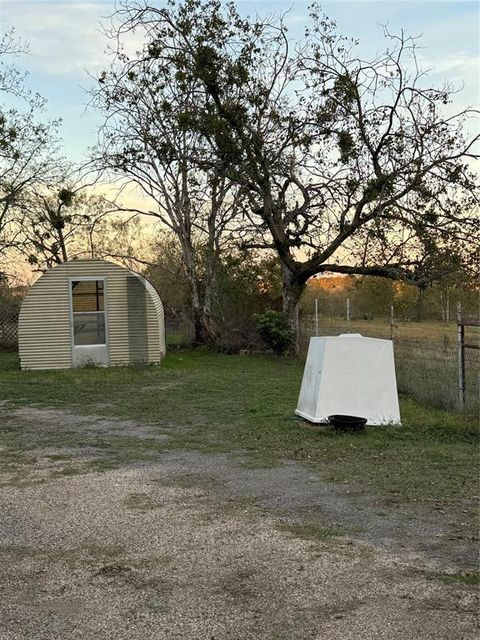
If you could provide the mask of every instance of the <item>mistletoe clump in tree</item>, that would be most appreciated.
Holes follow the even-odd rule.
[[[29,185],[18,198],[15,206],[17,223],[19,227],[17,238],[17,250],[28,262],[35,271],[43,271],[57,264],[87,255],[91,257],[102,255],[100,236],[104,244],[110,231],[105,221],[110,203],[102,196],[88,193],[87,187],[91,186],[82,178],[75,178],[70,168],[65,166],[63,178],[53,185]]]

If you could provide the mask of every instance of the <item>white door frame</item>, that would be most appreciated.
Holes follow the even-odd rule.
[[[92,363],[101,366],[109,366],[110,360],[109,326],[108,319],[108,302],[107,279],[105,276],[85,276],[80,275],[68,277],[68,284],[69,312],[70,324],[71,348],[71,362],[73,367],[88,363]],[[74,318],[73,305],[72,282],[80,282],[82,281],[102,281],[103,285],[105,332],[105,344],[85,345],[75,345],[74,338]],[[85,313],[102,313],[100,312],[82,312]]]

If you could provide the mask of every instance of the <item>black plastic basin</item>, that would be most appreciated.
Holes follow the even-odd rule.
[[[366,425],[367,419],[362,417],[337,414],[328,416],[329,421],[335,429],[339,430],[352,431],[359,431],[363,429]]]

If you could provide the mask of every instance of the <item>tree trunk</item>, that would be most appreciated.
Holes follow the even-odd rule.
[[[299,331],[298,322],[298,306],[300,298],[306,286],[306,280],[302,277],[298,277],[282,263],[283,293],[283,310],[287,316],[290,327],[295,335],[295,351],[298,352],[299,348],[298,335]]]
[[[183,245],[183,254],[185,262],[187,279],[189,284],[192,310],[193,338],[194,345],[212,345],[214,342],[214,334],[210,314],[211,286],[211,282],[205,282],[205,290],[203,296],[203,303],[201,298],[195,257],[192,249]]]
[[[185,264],[185,269],[190,292],[193,333],[193,343],[196,345],[204,344],[205,334],[202,306],[200,302],[199,288],[198,286],[196,265],[193,250],[181,237],[182,252]]]
[[[193,333],[193,343],[198,346],[203,345],[207,345],[211,346],[215,340],[214,332],[210,315],[209,305],[205,306],[200,302],[200,298],[198,292],[198,282],[190,282],[192,306]]]
[[[209,315],[205,313],[203,308],[199,306],[192,310],[193,320],[193,328],[194,332],[193,341],[196,346],[206,345],[211,345],[213,341],[213,334]]]
[[[424,302],[426,290],[426,287],[422,286],[418,286],[417,297],[415,308],[415,318],[416,322],[422,322],[424,315]]]

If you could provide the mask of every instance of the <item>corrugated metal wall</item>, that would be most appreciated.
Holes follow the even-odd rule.
[[[132,275],[127,277],[127,300],[128,318],[129,338],[130,364],[149,362],[149,357],[148,351],[149,347],[148,313],[147,312],[147,297],[150,297],[143,283],[139,278]]]
[[[160,351],[161,357],[165,355],[166,349],[165,322],[165,316],[163,304],[157,291],[149,281],[141,278],[149,295],[148,299],[152,302],[147,305],[147,310],[149,333],[149,361],[154,361]]]
[[[22,369],[70,368],[72,363],[71,350],[71,327],[69,285],[69,278],[80,279],[87,277],[105,278],[108,344],[109,348],[109,361],[111,365],[126,365],[139,360],[138,353],[130,349],[130,336],[129,321],[133,323],[136,313],[131,310],[129,319],[127,278],[136,278],[145,286],[147,294],[142,304],[146,317],[147,346],[142,352],[148,354],[148,362],[160,362],[165,352],[163,306],[158,295],[151,285],[125,268],[103,260],[76,260],[58,265],[43,275],[39,279],[30,289],[21,307],[18,329],[19,351]],[[135,337],[138,343],[138,331]],[[131,305],[136,302],[131,299]]]

